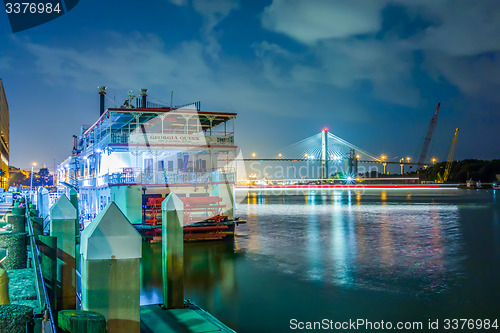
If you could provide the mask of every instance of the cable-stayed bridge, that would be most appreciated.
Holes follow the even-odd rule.
[[[382,174],[387,174],[387,164],[397,164],[400,166],[401,174],[404,174],[405,166],[413,166],[419,164],[408,158],[402,158],[398,161],[389,161],[385,155],[377,156],[329,132],[325,127],[321,132],[294,143],[281,149],[270,157],[260,157],[253,153],[248,157],[241,159],[246,162],[303,162],[320,164],[320,170],[317,175],[317,178],[326,179],[332,177],[333,171],[338,174],[338,170],[342,170],[342,174],[346,177],[354,177],[358,175],[358,165],[362,163],[382,166],[383,170]]]

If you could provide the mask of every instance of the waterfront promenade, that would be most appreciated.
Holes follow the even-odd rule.
[[[67,332],[158,332],[235,332],[193,302],[184,300],[182,275],[171,284],[170,279],[177,274],[165,263],[165,283],[169,283],[168,293],[161,304],[145,306],[140,306],[139,264],[141,256],[142,238],[114,203],[110,203],[91,223],[82,233],[76,229],[75,209],[69,199],[63,194],[51,208],[50,232],[44,235],[40,213],[30,201],[23,199],[17,200],[13,208],[6,204],[0,206],[3,213],[0,224],[0,249],[5,249],[2,253],[2,264],[7,274],[0,270],[0,329],[2,333],[23,331],[40,332],[55,332],[57,327]],[[183,243],[181,227],[176,248],[164,245],[169,254],[173,254],[180,249],[181,259]],[[99,242],[111,246],[110,259]],[[6,285],[1,282],[8,282],[8,297],[1,296]],[[175,295],[181,297],[177,303],[169,301]],[[97,230],[98,238],[92,235]],[[116,275],[118,271],[128,273]]]

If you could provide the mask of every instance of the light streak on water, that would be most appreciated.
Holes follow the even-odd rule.
[[[457,222],[459,217],[458,205],[442,204],[395,204],[384,202],[376,204],[352,204],[353,200],[348,198],[333,197],[331,202],[321,203],[306,195],[304,205],[263,203],[257,204],[240,204],[237,211],[238,215],[246,215],[248,220],[247,226],[239,229],[242,235],[238,242],[240,249],[254,253],[271,257],[275,269],[297,276],[302,279],[320,281],[324,283],[359,288],[380,289],[396,292],[420,293],[441,291],[453,284],[451,280],[460,278],[461,253],[463,242]],[[409,288],[397,282],[405,279],[413,281]],[[452,279],[445,272],[458,272]],[[255,239],[259,240],[256,247]]]

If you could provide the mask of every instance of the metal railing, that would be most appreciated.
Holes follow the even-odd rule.
[[[35,283],[38,296],[39,303],[40,309],[43,309],[44,311],[48,311],[49,317],[50,326],[53,333],[56,333],[56,329],[54,321],[51,307],[47,291],[45,284],[39,259],[40,255],[33,230],[32,222],[30,216],[29,209],[26,209],[26,220],[28,227],[29,234],[28,238],[30,242],[30,247],[32,255],[32,265],[34,269],[35,273]]]
[[[118,172],[110,174],[107,182],[114,185],[125,184],[200,184],[222,182],[234,182],[235,178],[235,174],[234,170],[227,170],[207,172],[184,172],[174,171],[176,172],[159,171],[155,172],[136,168],[124,168],[122,172]]]
[[[99,146],[104,147],[109,144],[130,144],[130,136],[135,130],[116,130],[102,137],[99,141]],[[234,133],[225,133],[215,132],[211,134],[205,133],[200,135],[204,137],[207,144],[228,145],[234,145]],[[174,133],[148,132],[147,134],[169,135],[170,134],[182,135],[184,133]],[[164,146],[168,146],[168,142],[166,142]],[[90,146],[88,146],[87,149],[88,150]]]

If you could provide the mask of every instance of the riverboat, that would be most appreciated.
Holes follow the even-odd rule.
[[[106,87],[99,87],[100,113],[96,122],[90,126],[82,126],[80,136],[73,136],[73,147],[71,155],[57,167],[58,186],[78,191],[80,220],[82,229],[112,200],[134,226],[149,240],[157,240],[161,235],[161,204],[170,193],[175,193],[184,204],[183,217],[185,240],[219,240],[234,235],[235,225],[243,222],[234,217],[234,193],[237,147],[234,142],[234,124],[237,113],[202,111],[200,101],[180,107],[149,102],[147,89],[142,89],[138,98],[130,92],[123,105],[105,109],[106,99]]]

